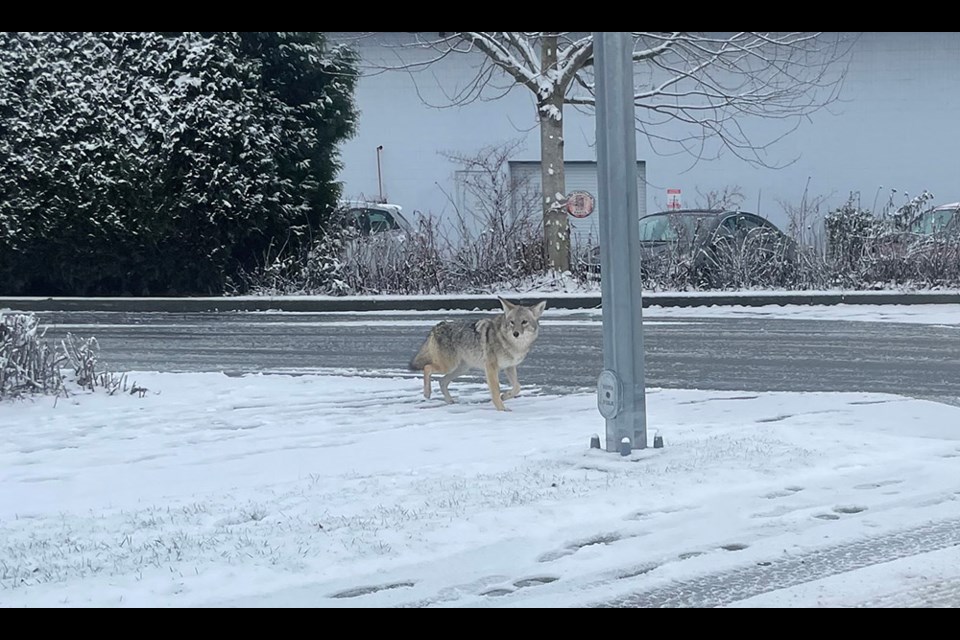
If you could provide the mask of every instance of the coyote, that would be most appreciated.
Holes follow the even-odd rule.
[[[516,367],[525,359],[539,333],[539,319],[545,309],[546,301],[530,306],[517,305],[498,297],[504,312],[496,317],[474,320],[446,321],[437,324],[410,363],[410,369],[424,372],[423,397],[431,398],[431,374],[445,374],[440,381],[440,388],[447,403],[455,402],[447,389],[450,383],[471,369],[484,369],[494,406],[501,411],[507,411],[502,401],[516,396],[521,391]],[[505,370],[512,386],[510,391],[500,395],[499,370]]]

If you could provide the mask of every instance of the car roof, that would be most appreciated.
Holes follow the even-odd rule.
[[[662,215],[683,215],[705,217],[716,217],[733,214],[739,214],[755,216],[757,215],[750,212],[728,209],[681,209],[677,210],[668,210],[652,213],[641,217],[641,219],[648,217]]]
[[[338,204],[339,208],[343,209],[358,208],[382,209],[388,211],[400,213],[402,209],[401,205],[362,200],[341,200]]]
[[[960,209],[960,202],[955,202],[947,204],[941,205],[934,208],[934,211],[951,210]]]

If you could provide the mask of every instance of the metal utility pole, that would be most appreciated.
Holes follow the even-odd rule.
[[[595,32],[594,39],[596,86],[597,152],[599,179],[599,199],[604,369],[598,382],[598,406],[606,421],[606,451],[620,451],[623,438],[628,438],[632,449],[643,449],[647,446],[639,240],[636,142],[634,125],[632,39],[628,32]]]

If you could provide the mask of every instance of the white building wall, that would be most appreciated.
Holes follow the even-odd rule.
[[[898,189],[897,202],[903,202],[902,192],[916,194],[925,189],[935,193],[937,203],[960,200],[960,165],[956,157],[960,142],[960,33],[904,33],[863,33],[854,48],[841,100],[813,117],[767,151],[767,163],[788,165],[780,169],[757,168],[725,152],[719,159],[696,161],[688,155],[659,155],[644,135],[638,134],[638,158],[646,162],[646,209],[651,212],[665,207],[667,188],[682,188],[684,206],[693,206],[698,194],[737,185],[745,196],[742,208],[760,213],[779,223],[785,222],[782,203],[798,204],[809,180],[809,196],[825,196],[827,207],[840,205],[851,192],[859,192],[862,206],[886,203],[891,188]],[[539,160],[539,142],[532,95],[520,86],[499,100],[475,102],[461,107],[438,109],[426,105],[448,103],[438,84],[449,89],[462,88],[476,59],[452,55],[419,73],[387,72],[362,78],[356,93],[361,113],[356,137],[342,147],[345,196],[378,196],[376,146],[383,145],[382,168],[385,197],[407,209],[449,215],[455,195],[454,173],[458,167],[443,157],[442,152],[473,153],[483,147],[521,137],[526,145],[514,160]],[[596,160],[594,118],[568,107],[564,112],[566,160]],[[390,49],[362,40],[360,50],[365,59],[396,59]],[[775,135],[783,130],[783,123],[753,122],[745,124],[761,134]],[[661,127],[657,134],[676,135],[684,130]]]

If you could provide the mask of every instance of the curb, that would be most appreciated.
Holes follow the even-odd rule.
[[[160,312],[175,313],[243,311],[330,312],[478,310],[491,310],[499,308],[496,295],[435,297],[400,296],[366,297],[295,297],[177,298],[26,298],[0,297],[0,310],[27,311],[123,312],[132,313]],[[801,292],[766,293],[738,293],[649,293],[642,296],[643,307],[761,306],[862,304],[876,305],[960,304],[960,292],[901,293],[891,292],[806,293]],[[528,304],[547,299],[549,309],[592,309],[601,307],[600,294],[544,294],[536,296],[528,294],[509,295],[511,301]]]

